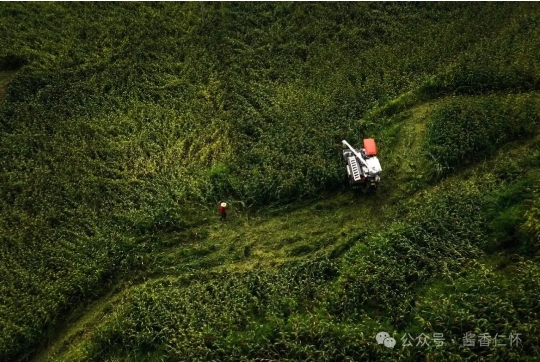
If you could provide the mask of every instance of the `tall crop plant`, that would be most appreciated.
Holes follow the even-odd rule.
[[[439,107],[432,116],[427,128],[425,138],[425,148],[428,158],[434,161],[438,169],[446,172],[450,169],[462,167],[475,161],[494,154],[501,145],[509,141],[521,140],[532,135],[537,131],[540,120],[540,105],[536,94],[513,96],[515,95],[501,96],[495,95],[478,98],[459,98],[450,101]]]

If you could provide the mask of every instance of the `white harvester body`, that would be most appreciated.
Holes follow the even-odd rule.
[[[352,189],[357,189],[362,188],[373,191],[376,190],[380,180],[380,176],[382,172],[382,168],[376,154],[376,147],[374,139],[364,139],[364,148],[358,150],[353,148],[345,139],[342,142],[344,146],[343,153],[343,159],[346,165],[348,181]]]

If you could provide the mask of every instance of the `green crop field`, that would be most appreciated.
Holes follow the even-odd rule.
[[[539,3],[227,2],[115,2],[31,3],[1,2],[0,7],[0,361],[540,361],[540,7]],[[347,187],[341,155],[342,139],[360,148],[363,138],[375,138],[383,171],[381,183],[375,194],[354,193]],[[376,334],[385,331],[397,341],[393,349],[377,342]],[[227,222],[219,222],[218,204],[228,202]]]

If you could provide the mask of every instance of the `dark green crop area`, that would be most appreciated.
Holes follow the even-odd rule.
[[[227,3],[0,3],[0,361],[394,361],[540,361],[540,67],[540,6],[536,3],[293,3],[289,2]],[[345,188],[345,171],[340,158],[342,139],[358,147],[365,138],[376,138],[383,173],[381,184],[375,195],[355,194]],[[463,346],[463,335],[520,335],[519,344]],[[405,347],[402,336],[444,334],[445,343]],[[381,331],[389,332],[398,342],[392,350],[376,343],[375,335]],[[222,201],[229,203],[227,222],[218,222],[217,205]]]

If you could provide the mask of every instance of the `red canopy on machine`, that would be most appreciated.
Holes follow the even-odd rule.
[[[364,139],[363,141],[365,150],[367,155],[372,156],[376,155],[377,154],[377,150],[376,146],[375,141],[374,139]]]

